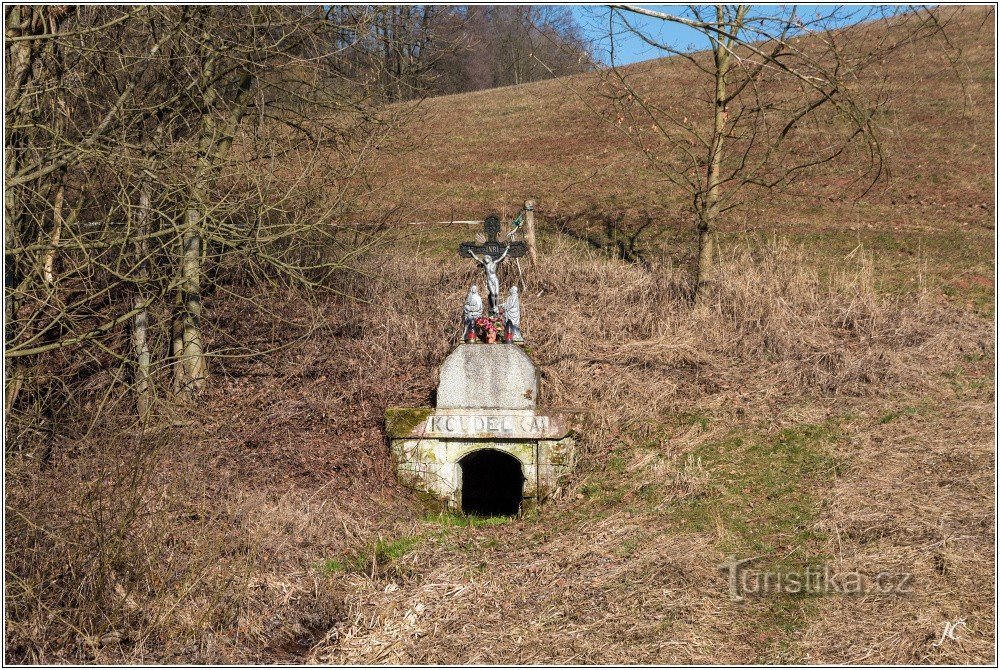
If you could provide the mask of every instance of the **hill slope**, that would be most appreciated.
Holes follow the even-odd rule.
[[[549,403],[588,407],[592,413],[575,478],[541,508],[514,519],[473,519],[438,513],[396,483],[383,431],[385,407],[429,404],[438,367],[458,336],[454,321],[476,269],[453,252],[471,233],[465,225],[410,226],[361,262],[366,274],[345,277],[341,295],[306,301],[276,289],[267,316],[251,315],[221,293],[207,298],[208,351],[225,352],[233,340],[265,343],[274,353],[254,358],[217,356],[203,404],[124,441],[103,440],[110,414],[99,407],[74,439],[60,442],[43,470],[27,454],[8,459],[8,536],[19,540],[8,554],[8,660],[28,662],[630,663],[989,663],[995,661],[994,388],[993,265],[991,9],[965,13],[952,37],[961,50],[966,99],[935,51],[910,52],[893,64],[899,108],[893,135],[895,182],[858,204],[838,198],[835,175],[817,174],[810,199],[786,199],[729,222],[718,294],[698,309],[686,299],[690,273],[681,262],[694,241],[677,201],[650,186],[633,154],[565,88],[588,89],[587,77],[429,100],[420,107],[413,151],[384,165],[379,207],[403,206],[406,220],[475,218],[533,197],[541,202],[541,262],[524,277],[524,327]],[[786,575],[825,570],[848,578],[838,588],[808,592],[756,592],[736,601],[720,563],[754,557],[749,569]],[[647,214],[662,225],[636,243],[648,264],[626,262],[586,233],[608,217],[641,222]],[[675,96],[673,64],[643,64]],[[895,591],[873,592],[880,574]],[[868,592],[849,592],[858,579]]]
[[[985,7],[946,12],[948,42],[934,40],[903,48],[884,68],[888,78],[887,95],[892,113],[883,124],[891,177],[860,201],[842,188],[855,169],[849,160],[818,169],[790,192],[775,198],[761,197],[725,222],[727,230],[778,232],[826,252],[845,254],[861,244],[875,253],[896,287],[908,288],[909,277],[924,267],[948,292],[970,298],[989,310],[992,282],[995,94],[992,11]],[[627,234],[649,219],[655,222],[640,237],[640,244],[683,261],[692,250],[692,219],[685,199],[650,170],[633,145],[614,125],[601,118],[603,88],[597,75],[580,76],[423,101],[412,128],[413,150],[386,163],[387,184],[377,200],[402,207],[406,222],[483,218],[489,211],[516,212],[525,198],[537,199],[544,221],[572,226],[618,221]],[[662,96],[654,101],[668,107],[699,91],[705,80],[692,77],[692,66],[677,58],[632,65],[631,70]]]

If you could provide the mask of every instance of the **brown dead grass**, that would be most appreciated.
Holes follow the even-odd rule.
[[[213,385],[199,408],[171,414],[138,433],[124,404],[96,403],[59,418],[54,449],[43,468],[30,448],[7,458],[7,661],[24,663],[137,662],[741,663],[791,661],[835,663],[989,663],[994,661],[994,327],[960,301],[945,300],[923,269],[965,279],[993,276],[990,184],[992,53],[971,24],[959,35],[973,103],[963,111],[942,63],[924,67],[916,56],[900,60],[896,187],[865,204],[810,200],[756,211],[729,227],[782,231],[766,244],[743,234],[725,244],[717,290],[707,305],[691,306],[688,268],[654,260],[648,267],[611,258],[549,224],[615,208],[639,219],[647,209],[667,228],[687,229],[673,204],[653,198],[620,145],[592,143],[605,134],[555,82],[430,101],[425,147],[387,172],[388,179],[418,196],[410,218],[473,217],[531,194],[544,208],[541,266],[526,277],[525,330],[549,403],[592,410],[578,473],[542,510],[499,526],[453,527],[425,519],[420,501],[396,484],[381,428],[386,406],[429,404],[438,366],[457,338],[458,308],[476,272],[453,256],[454,245],[470,235],[464,227],[425,227],[365,261],[373,278],[346,276],[338,287],[364,302],[273,294],[274,314],[250,317],[236,302],[218,299],[208,305],[212,352],[240,343],[282,348],[266,357],[213,359]],[[699,455],[738,434],[763,442],[786,430],[835,424],[838,437],[814,449],[837,464],[834,473],[802,481],[813,509],[806,528],[761,531],[761,542],[848,569],[912,571],[915,593],[902,598],[828,596],[805,602],[768,599],[731,603],[718,565],[737,545],[739,531],[717,503],[727,484],[720,466]],[[373,546],[400,538],[413,550],[386,559]],[[746,487],[744,508],[771,509],[765,495]],[[905,275],[905,290],[883,291],[888,272]],[[708,509],[706,523],[686,523],[691,505]],[[944,623],[962,620],[955,639],[940,640]],[[362,570],[327,569],[355,557]]]
[[[815,170],[792,190],[778,197],[755,192],[747,205],[722,223],[725,230],[776,233],[843,256],[860,244],[877,254],[884,281],[899,290],[909,290],[909,278],[922,268],[929,282],[943,286],[963,302],[970,297],[986,306],[990,293],[965,286],[969,275],[985,276],[993,284],[995,86],[994,9],[985,7],[945,8],[948,42],[939,39],[905,48],[878,70],[890,78],[885,90],[893,112],[881,121],[892,178],[862,199],[844,187],[856,177],[856,165],[844,161]],[[411,130],[413,151],[389,157],[381,167],[382,187],[374,196],[385,210],[398,206],[400,221],[431,221],[480,218],[490,211],[517,212],[525,198],[535,198],[548,220],[574,219],[581,223],[591,213],[622,217],[626,228],[633,229],[651,216],[655,223],[639,240],[640,246],[657,254],[664,233],[673,235],[671,252],[696,248],[693,222],[686,196],[667,184],[638,156],[634,147],[591,109],[602,105],[598,77],[589,74],[514,87],[423,100]],[[651,99],[670,109],[688,103],[705,84],[686,60],[664,59],[633,66]]]
[[[995,571],[995,509],[991,501],[995,495],[994,434],[990,424],[993,404],[989,397],[972,398],[946,393],[937,416],[910,415],[862,434],[850,448],[851,475],[837,483],[821,523],[831,534],[830,552],[840,571],[875,565],[887,570],[911,571],[915,589],[903,606],[889,598],[825,599],[814,621],[803,631],[803,649],[810,662],[960,664],[973,662],[990,663],[995,657],[995,609],[991,581]],[[942,639],[944,622],[965,622],[955,630],[956,639]]]
[[[539,519],[514,522],[499,529],[466,531],[430,540],[405,562],[416,578],[377,580],[349,577],[349,617],[313,649],[310,660],[340,663],[542,663],[967,662],[988,660],[992,646],[989,417],[962,409],[959,417],[926,419],[920,447],[900,449],[897,425],[882,425],[874,412],[902,394],[951,404],[955,399],[938,395],[942,372],[960,356],[993,358],[991,335],[983,322],[920,296],[889,298],[874,291],[871,265],[865,261],[829,282],[820,281],[795,249],[777,243],[761,250],[738,249],[724,263],[718,292],[711,304],[694,310],[685,299],[684,275],[664,268],[652,272],[560,245],[550,250],[530,285],[545,288],[543,297],[526,300],[528,339],[542,368],[550,402],[586,406],[594,411],[581,473],[564,499],[545,509]],[[735,426],[753,424],[769,430],[848,412],[862,413],[841,452],[847,473],[822,493],[826,510],[816,527],[830,529],[829,554],[837,565],[914,572],[917,593],[909,599],[828,598],[803,622],[791,616],[793,631],[782,630],[783,604],[729,602],[717,564],[723,560],[724,522],[713,532],[688,532],[628,500],[593,506],[573,493],[625,445],[647,443],[616,482],[635,492],[650,477],[670,482],[659,508],[706,492],[706,475],[682,456]],[[695,407],[711,415],[713,428],[685,427],[649,450],[650,425]],[[927,571],[926,565],[958,536],[967,545],[953,577]],[[962,642],[933,647],[944,620],[975,621],[961,631]],[[880,500],[885,528],[873,532],[896,536],[873,545],[864,533]],[[927,463],[953,460],[961,452],[961,468],[927,481]],[[926,437],[937,430],[954,435],[966,424],[971,433],[955,442]],[[427,534],[427,523],[406,531]],[[447,296],[457,305],[460,287]]]
[[[847,662],[863,649],[866,662],[986,659],[991,642],[989,584],[990,515],[988,442],[962,441],[985,470],[973,489],[947,504],[977,517],[977,534],[965,537],[979,555],[962,566],[968,572],[949,607],[977,620],[976,639],[939,652],[926,637],[941,626],[944,610],[927,611],[926,604],[954,586],[927,576],[921,567],[936,543],[956,532],[947,523],[929,532],[927,545],[893,546],[864,556],[864,566],[915,571],[918,595],[907,601],[832,600],[802,622],[792,616],[791,633],[773,622],[786,615],[766,601],[745,605],[728,602],[719,569],[726,530],[687,532],[658,513],[678,501],[706,494],[707,476],[682,456],[737,426],[754,425],[769,431],[852,412],[866,416],[850,425],[850,447],[841,455],[849,473],[819,493],[838,521],[821,517],[816,527],[837,529],[848,518],[859,524],[870,513],[859,503],[872,499],[864,468],[891,451],[899,468],[912,467],[915,452],[865,449],[855,442],[888,431],[873,413],[902,395],[936,398],[942,371],[963,356],[993,358],[990,331],[981,320],[917,295],[905,298],[881,296],[873,289],[871,265],[862,259],[853,270],[823,282],[803,261],[800,251],[778,243],[763,249],[737,249],[725,262],[714,302],[696,310],[686,300],[685,274],[662,267],[652,271],[581,252],[568,242],[551,249],[529,284],[545,294],[525,300],[529,342],[544,371],[545,392],[551,403],[590,407],[594,414],[577,483],[537,519],[520,520],[498,529],[474,529],[438,536],[433,524],[415,524],[397,532],[429,537],[405,562],[406,579],[347,578],[349,617],[312,650],[311,660],[340,663],[613,663],[617,662],[730,663],[801,660]],[[606,470],[612,452],[633,455],[627,473],[608,476],[628,490],[622,502],[593,503],[577,498],[581,485]],[[712,428],[683,427],[650,447],[657,425],[694,408],[711,415]],[[886,646],[878,637],[886,626],[864,621],[888,606],[904,621],[920,612],[918,622],[899,629],[900,644]],[[655,512],[635,507],[635,497],[644,481],[670,482]],[[424,295],[425,303],[446,318],[442,304],[459,304],[465,282],[449,281],[446,296]],[[915,474],[906,490],[932,500],[968,482],[948,477],[930,494]],[[900,500],[891,506],[895,526],[929,523]],[[845,563],[844,535],[834,532],[825,553]],[[839,643],[838,622],[847,619],[861,641]],[[894,469],[879,471],[879,489],[892,496]],[[983,435],[990,433],[985,417],[968,416]]]
[[[551,239],[524,295],[526,337],[542,372],[546,402],[592,410],[579,474],[538,514],[495,527],[450,528],[420,520],[420,505],[396,485],[381,432],[385,406],[428,404],[439,364],[457,337],[456,311],[474,271],[456,258],[429,265],[439,242],[420,241],[426,251],[415,256],[388,249],[367,262],[379,279],[356,278],[344,286],[372,304],[331,301],[315,307],[290,300],[280,307],[290,324],[315,320],[324,327],[285,351],[259,358],[216,361],[214,387],[201,410],[128,440],[100,441],[122,426],[101,426],[39,471],[29,462],[12,462],[8,478],[8,659],[24,662],[241,662],[308,659],[329,662],[744,662],[790,660],[890,662],[983,662],[993,644],[988,588],[992,576],[988,384],[948,392],[958,363],[977,376],[995,357],[989,324],[927,295],[885,296],[874,290],[872,264],[862,259],[838,275],[822,279],[801,250],[781,242],[732,248],[723,260],[714,299],[696,309],[688,302],[687,272],[666,265],[645,269],[586,250],[569,237]],[[786,615],[771,602],[732,603],[718,569],[730,531],[722,518],[714,526],[686,529],[673,515],[680,505],[714,494],[713,470],[687,456],[736,428],[767,432],[855,412],[842,448],[845,474],[814,489],[824,511],[815,523],[830,530],[830,547],[820,551],[842,563],[904,568],[917,574],[917,595],[907,600],[824,599],[817,609]],[[916,425],[877,418],[910,397],[934,409]],[[412,552],[371,564],[374,541],[414,537]],[[936,625],[964,617],[962,645],[931,646]],[[361,555],[362,573],[324,570],[324,561]],[[618,497],[585,494],[595,482]],[[708,418],[703,425],[682,419],[693,411]],[[641,497],[650,484],[660,487],[652,501]],[[436,238],[462,237],[453,227]],[[218,319],[246,319],[238,310]]]

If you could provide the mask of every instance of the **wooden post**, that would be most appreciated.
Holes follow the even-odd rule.
[[[524,224],[523,239],[527,248],[529,260],[532,267],[537,266],[537,256],[535,230],[535,218],[534,211],[536,204],[534,200],[526,200],[524,204],[525,216]]]

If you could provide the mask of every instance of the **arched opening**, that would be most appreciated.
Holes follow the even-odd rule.
[[[519,459],[504,452],[493,449],[483,449],[467,455],[459,461],[462,472],[462,511],[467,514],[486,516],[514,515],[518,513],[523,496],[524,477]]]

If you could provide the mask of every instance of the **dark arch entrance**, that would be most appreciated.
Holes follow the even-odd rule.
[[[523,495],[524,478],[520,461],[509,454],[493,449],[483,449],[467,455],[460,460],[459,464],[462,469],[462,511],[467,514],[486,516],[514,515],[518,513]]]

